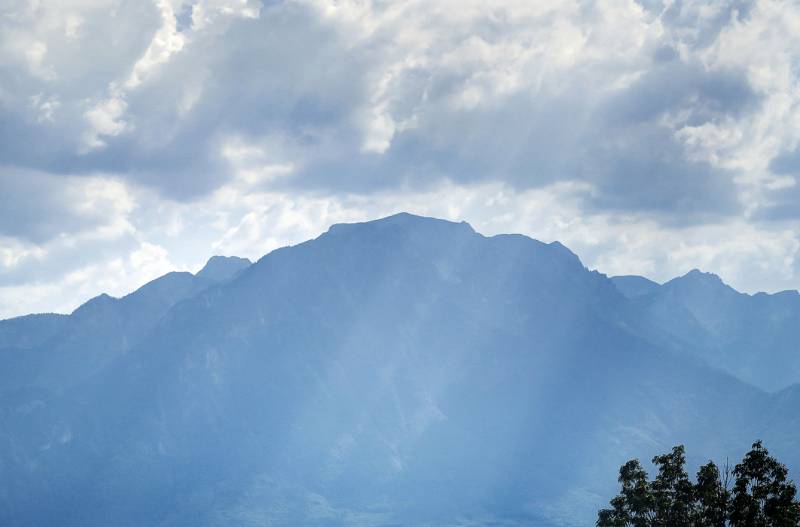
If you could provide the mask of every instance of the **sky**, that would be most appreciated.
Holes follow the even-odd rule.
[[[560,240],[580,256],[586,266],[607,274],[640,274],[661,282],[695,268],[713,272],[743,292],[800,289],[800,5],[795,2],[747,1],[375,0],[0,0],[0,318],[35,312],[66,312],[102,291],[119,297],[169,270],[197,271],[213,253],[257,258],[275,248],[315,237],[335,222],[368,220],[403,211],[467,222],[484,235],[516,231],[544,241]]]

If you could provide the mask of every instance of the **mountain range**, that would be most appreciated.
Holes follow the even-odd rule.
[[[690,466],[738,458],[758,438],[797,475],[800,467],[800,352],[800,297],[797,292],[748,295],[737,292],[716,276],[695,270],[661,285],[638,276],[611,277],[587,269],[567,247],[518,235],[483,236],[464,223],[401,214],[365,223],[335,225],[316,239],[273,251],[256,262],[214,256],[199,273],[170,273],[121,298],[96,296],[68,315],[30,315],[0,322],[0,526],[210,526],[589,525],[615,491],[617,467],[632,456],[647,460],[677,444],[686,444]]]

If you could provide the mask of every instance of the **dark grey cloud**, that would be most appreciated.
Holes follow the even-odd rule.
[[[126,75],[130,66],[146,49],[158,27],[159,15],[155,5],[149,2],[125,1],[88,10],[80,17],[75,36],[68,36],[64,29],[49,31],[39,39],[31,28],[64,23],[69,9],[61,11],[53,5],[36,7],[36,3],[19,2],[14,10],[11,6],[0,20],[0,30],[5,38],[6,47],[20,47],[12,56],[8,51],[0,62],[0,157],[3,164],[57,173],[71,173],[105,169],[102,163],[92,164],[89,159],[79,154],[84,123],[83,118],[91,99],[104,97],[109,85]],[[23,61],[36,41],[45,44],[43,67],[48,73],[44,78],[32,72]],[[44,102],[51,98],[57,103],[52,120],[42,119],[34,101]]]
[[[562,66],[545,54],[539,60],[555,64],[538,72],[535,64],[511,62],[495,71],[493,62],[506,60],[502,55],[484,57],[463,43],[478,39],[489,47],[507,45],[515,54],[537,44],[537,31],[556,26],[558,10],[520,20],[499,5],[462,28],[441,20],[440,34],[413,56],[396,39],[405,26],[422,22],[400,18],[388,25],[369,19],[352,27],[325,18],[311,3],[263,4],[258,18],[226,18],[224,22],[198,31],[192,27],[193,4],[186,2],[175,13],[176,28],[186,36],[186,45],[150,71],[142,83],[128,90],[124,85],[136,60],[142,56],[160,23],[158,10],[146,2],[122,3],[114,17],[86,15],[79,39],[61,36],[48,41],[47,64],[54,64],[55,79],[39,80],[9,66],[0,71],[6,87],[0,100],[0,155],[9,169],[64,174],[109,174],[156,189],[170,199],[194,201],[232,180],[232,165],[220,154],[227,141],[238,138],[255,145],[278,143],[275,162],[293,162],[296,174],[272,183],[275,188],[295,191],[367,193],[395,188],[424,188],[445,180],[457,182],[501,181],[521,190],[567,181],[587,183],[594,188],[584,196],[586,211],[642,212],[671,224],[715,221],[741,212],[733,172],[688,155],[676,129],[739,118],[758,109],[760,98],[750,86],[744,70],[710,67],[691,52],[708,48],[735,16],[744,21],[752,9],[749,2],[730,2],[708,15],[698,3],[680,2],[642,2],[649,22],[663,25],[661,37],[644,43],[634,58],[618,51],[603,59],[605,37],[593,34],[608,15],[596,4],[581,5],[573,23],[588,40],[582,53],[600,56],[579,66]],[[87,112],[115,96],[125,107],[115,118],[122,131],[96,135],[105,145],[86,148]],[[387,149],[379,153],[364,148],[367,122],[376,111],[396,126]],[[68,221],[10,221],[5,231],[40,240],[59,231],[48,224],[70,226]],[[31,96],[56,97],[59,104],[52,120],[43,120]],[[505,68],[518,68],[515,89],[498,90]],[[483,90],[473,104],[454,104],[472,84]],[[359,34],[369,22],[377,25],[366,37]],[[374,6],[373,19],[389,7]],[[434,14],[426,24],[437,24]]]
[[[651,122],[666,114],[684,109],[690,113],[684,119],[687,125],[693,126],[727,117],[735,117],[755,107],[759,99],[751,88],[743,71],[709,71],[697,63],[686,63],[673,55],[670,60],[661,59],[627,89],[613,96],[602,109],[602,121],[596,124],[601,127],[603,123],[634,123]]]
[[[287,181],[287,185],[318,185],[333,191],[340,189],[355,191],[397,184],[424,186],[444,177],[460,182],[502,180],[521,190],[565,180],[584,181],[595,185],[595,192],[584,197],[589,210],[643,211],[656,214],[669,224],[713,220],[742,211],[732,179],[735,173],[688,159],[672,128],[663,126],[663,117],[681,112],[687,125],[694,126],[738,116],[757,107],[759,101],[741,72],[709,72],[700,67],[675,60],[657,66],[625,89],[600,98],[593,93],[588,79],[575,78],[575,85],[560,95],[543,100],[530,93],[515,94],[489,106],[467,111],[453,111],[435,97],[446,99],[457,80],[428,79],[432,89],[425,90],[430,102],[416,128],[399,134],[385,154],[352,156],[347,148],[341,157],[311,165],[296,179]]]
[[[785,151],[774,157],[769,164],[769,168],[772,173],[785,178],[788,177],[793,182],[789,185],[781,185],[776,188],[766,190],[768,202],[756,212],[755,219],[763,221],[780,221],[800,219],[800,147],[794,149]]]
[[[158,188],[173,199],[191,199],[213,190],[228,181],[227,168],[219,155],[220,141],[230,135],[258,136],[274,132],[291,137],[298,144],[313,146],[320,134],[343,134],[356,132],[347,129],[353,109],[367,97],[362,76],[367,66],[359,55],[348,55],[342,37],[318,22],[308,10],[292,4],[264,10],[258,20],[234,20],[223,34],[197,35],[184,52],[178,54],[139,88],[126,93],[124,120],[132,132],[102,137],[107,147],[86,151],[81,148],[85,112],[92,107],[87,99],[103,100],[108,84],[126,76],[125,70],[112,72],[110,77],[96,72],[88,79],[65,79],[85,88],[82,101],[62,105],[56,123],[38,123],[35,110],[25,103],[34,90],[29,83],[20,83],[8,104],[0,107],[0,156],[10,165],[63,174],[113,173]],[[130,65],[145,51],[151,30],[136,38],[135,52],[116,57],[116,61]],[[198,99],[186,113],[180,112],[180,101],[196,88]],[[84,43],[87,49],[106,49],[113,43],[109,39]],[[158,26],[149,16],[136,18],[146,27]],[[99,64],[115,61],[100,55]],[[14,72],[1,72],[3,77],[14,78]]]
[[[86,189],[81,181],[55,176],[49,174],[10,167],[0,167],[0,234],[36,243],[42,243],[61,235],[73,235],[105,225],[112,221],[113,205],[107,200],[112,198],[97,197],[93,198],[86,196]],[[87,206],[91,199],[104,200],[97,208]]]

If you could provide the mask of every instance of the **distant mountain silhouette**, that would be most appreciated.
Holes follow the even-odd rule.
[[[7,348],[23,348],[9,351],[6,356],[15,358],[0,376],[7,386],[38,385],[56,390],[62,390],[82,381],[134,347],[152,331],[168,310],[176,304],[216,284],[227,280],[250,264],[249,260],[214,256],[196,276],[186,272],[172,272],[148,283],[120,299],[103,294],[88,301],[76,309],[70,316],[56,315],[33,315],[0,322],[0,343],[5,335],[10,344]],[[22,340],[31,345],[21,345]]]
[[[674,338],[683,342],[684,347],[711,365],[728,372],[745,381],[768,391],[777,391],[800,381],[800,294],[796,291],[785,291],[780,293],[747,295],[734,290],[714,274],[700,272],[695,269],[660,286],[654,282],[647,281],[647,286],[637,289],[631,285],[646,279],[639,277],[612,277],[619,290],[638,305],[646,315],[650,326],[668,333]]]
[[[715,352],[701,352],[728,325],[714,316],[714,302],[738,306],[740,294],[717,289],[707,277],[688,276],[661,286],[637,278],[613,279],[584,267],[576,255],[559,243],[546,244],[520,235],[481,236],[466,224],[401,214],[370,222],[336,225],[314,240],[273,251],[251,265],[223,260],[228,280],[210,281],[207,274],[170,273],[122,299],[100,296],[78,309],[44,342],[3,355],[4,364],[23,373],[0,377],[0,524],[85,526],[428,525],[588,525],[617,488],[612,475],[624,461],[684,443],[694,467],[721,453],[737,459],[757,437],[794,470],[800,465],[795,410],[800,400],[797,386],[771,395],[714,362]]]

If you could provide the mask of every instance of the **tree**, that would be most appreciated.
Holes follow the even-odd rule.
[[[724,477],[712,461],[698,469],[695,483],[691,482],[685,470],[685,448],[681,445],[674,447],[670,453],[654,457],[652,461],[659,470],[652,483],[638,460],[630,460],[620,468],[619,477],[622,492],[611,500],[611,507],[598,512],[597,527],[800,527],[800,504],[796,500],[796,488],[789,479],[787,468],[771,456],[759,440],[732,473],[735,479],[732,490],[728,491],[728,476],[730,472],[726,463]]]
[[[651,486],[654,506],[654,520],[652,525],[658,527],[690,527],[693,505],[694,489],[684,468],[685,462],[685,449],[682,444],[673,448],[671,453],[653,457],[652,463],[659,468],[659,472]]]
[[[653,517],[653,497],[650,485],[647,480],[647,474],[638,460],[630,460],[620,468],[618,480],[621,485],[621,494],[610,501],[613,508],[600,511],[597,523],[598,527],[621,527],[625,526],[642,527],[650,527]]]
[[[726,463],[725,482],[721,478],[718,467],[710,461],[698,470],[696,477],[697,481],[694,491],[695,502],[692,513],[692,525],[699,527],[725,527],[727,522],[729,493],[727,487],[727,479],[728,471]]]
[[[761,441],[757,441],[746,455],[740,464],[736,465],[733,472],[735,479],[730,507],[729,517],[731,527],[795,527],[800,524],[800,506],[795,500],[796,490],[794,484],[788,480],[788,472],[785,466],[769,455],[767,449],[763,447]]]

